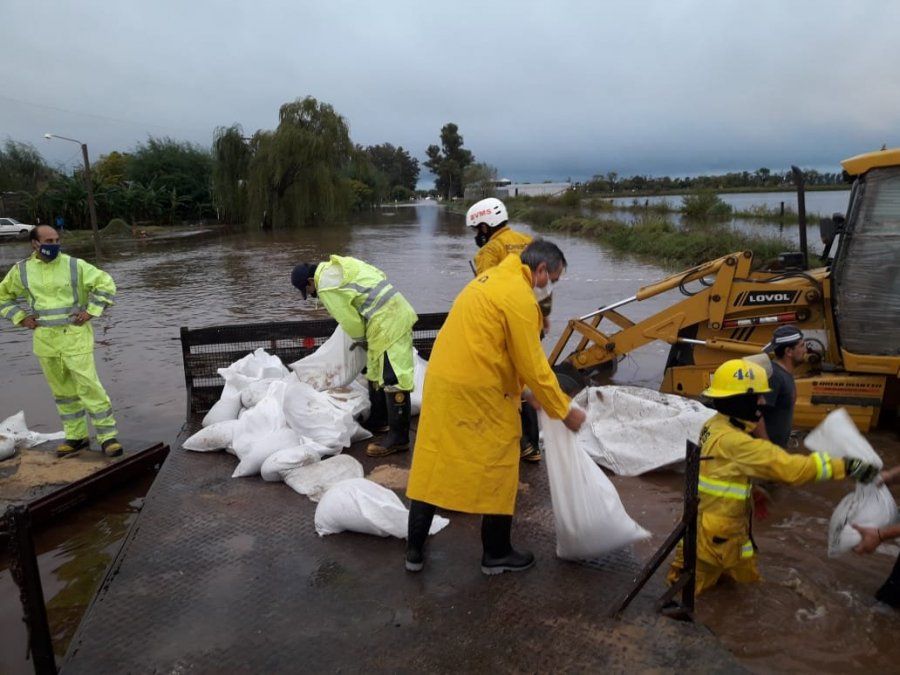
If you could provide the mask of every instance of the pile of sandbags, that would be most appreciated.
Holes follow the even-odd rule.
[[[201,452],[224,450],[239,457],[232,477],[260,476],[267,482],[281,481],[318,504],[315,517],[317,533],[323,535],[346,531],[405,538],[408,512],[394,492],[362,477],[365,470],[357,459],[339,453],[351,443],[372,436],[358,424],[370,411],[368,388],[360,373],[367,360],[363,349],[350,350],[352,341],[340,328],[313,354],[285,367],[279,358],[259,349],[218,372],[226,382],[220,399],[205,416],[200,430],[185,441],[183,449]],[[416,353],[415,392],[410,396],[414,414],[419,414],[426,364]],[[446,527],[448,519],[436,517],[432,534]]]

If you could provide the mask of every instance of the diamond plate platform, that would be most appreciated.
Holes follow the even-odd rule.
[[[542,465],[523,466],[513,541],[534,550],[538,564],[529,572],[486,577],[480,573],[480,518],[451,512],[449,527],[431,539],[426,569],[417,575],[404,571],[404,541],[347,533],[319,538],[313,528],[315,504],[280,483],[267,483],[258,478],[231,479],[236,459],[223,453],[205,454],[182,451],[178,443],[167,458],[141,512],[73,640],[63,668],[64,673],[377,671],[382,672],[508,672],[682,669],[729,672],[742,669],[705,628],[656,616],[650,607],[663,582],[654,579],[621,621],[603,618],[641,565],[628,551],[585,564],[557,561],[546,471]],[[409,454],[371,461],[359,448],[350,451],[370,471],[380,463],[408,467]]]

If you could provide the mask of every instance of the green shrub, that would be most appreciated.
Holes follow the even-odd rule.
[[[717,194],[711,190],[699,190],[682,198],[682,204],[681,213],[687,217],[698,219],[704,219],[730,216],[732,212],[732,207],[721,200]]]

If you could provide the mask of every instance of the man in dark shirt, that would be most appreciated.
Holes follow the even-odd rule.
[[[794,326],[779,326],[773,333],[771,341],[763,350],[773,354],[772,374],[769,378],[770,393],[764,394],[766,403],[762,410],[763,417],[755,432],[756,436],[767,439],[786,449],[790,437],[796,394],[796,388],[793,374],[796,367],[805,361],[807,349],[802,332]]]

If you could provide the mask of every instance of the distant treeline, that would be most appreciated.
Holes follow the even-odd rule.
[[[130,221],[169,224],[210,219],[228,223],[285,227],[326,221],[391,200],[414,198],[420,163],[403,148],[386,143],[364,147],[351,142],[348,123],[329,105],[308,97],[281,106],[278,127],[245,136],[239,124],[215,129],[212,148],[170,138],[151,138],[126,151],[114,151],[92,160],[92,186],[101,227],[115,216]],[[89,228],[86,187],[82,166],[72,171],[50,167],[32,144],[7,139],[0,149],[0,216],[10,216],[31,222],[53,223],[61,215],[69,228]]]
[[[743,189],[762,190],[788,189],[793,185],[791,171],[779,172],[764,168],[760,168],[755,171],[730,172],[717,175],[707,175],[684,177],[654,177],[638,175],[627,177],[621,177],[615,172],[595,175],[583,185],[583,191],[594,194],[637,193],[674,193],[698,190],[739,190]],[[845,184],[842,173],[819,172],[813,169],[804,170],[805,182],[807,186],[841,186]]]

